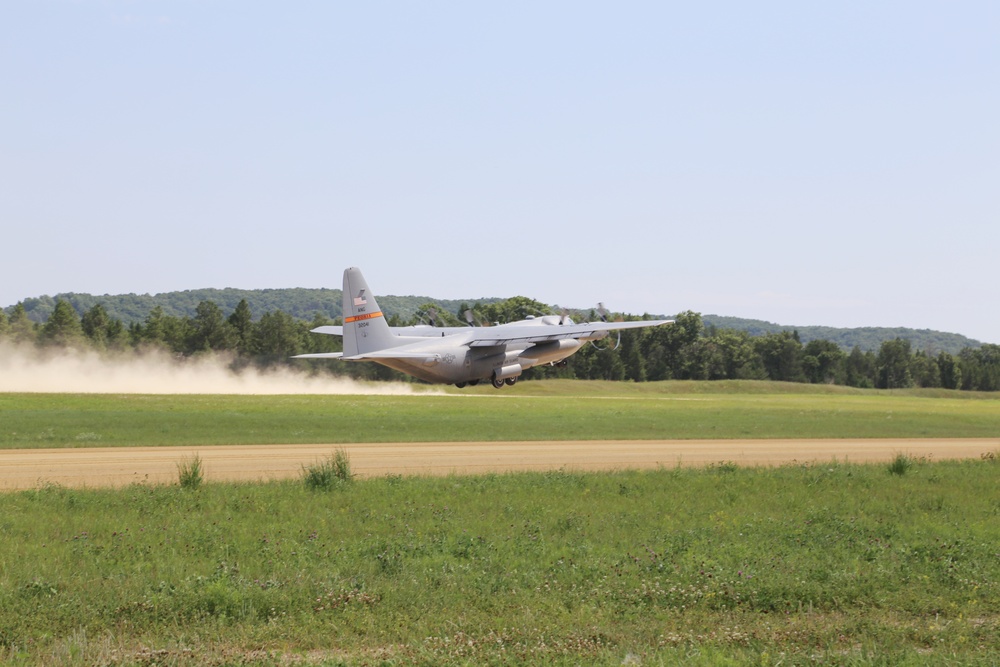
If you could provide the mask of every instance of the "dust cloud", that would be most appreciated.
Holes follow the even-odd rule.
[[[319,375],[312,376],[298,370],[287,368],[268,370],[248,368],[236,372],[230,368],[231,358],[223,355],[207,355],[186,359],[177,359],[161,351],[133,352],[117,354],[101,354],[91,351],[42,349],[0,342],[0,392],[61,393],[224,394],[367,394],[400,395],[425,392],[405,383],[371,383]]]

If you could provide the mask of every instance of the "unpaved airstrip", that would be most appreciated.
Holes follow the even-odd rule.
[[[479,474],[495,472],[554,470],[582,471],[665,468],[733,463],[743,466],[770,466],[798,464],[889,462],[900,453],[933,461],[976,458],[1000,453],[1000,438],[957,439],[683,440],[629,441],[471,442],[334,444],[168,447],[31,449],[0,450],[0,490],[31,489],[53,484],[69,487],[117,487],[133,484],[170,484],[178,482],[178,466],[199,457],[206,481],[268,481],[300,476],[304,467],[323,460],[342,447],[349,455],[352,470],[357,476]]]

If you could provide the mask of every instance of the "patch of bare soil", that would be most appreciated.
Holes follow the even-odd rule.
[[[566,469],[580,471],[653,468],[731,463],[744,466],[765,466],[836,461],[853,463],[889,461],[899,454],[930,460],[978,458],[1000,450],[1000,438],[956,439],[691,440],[628,441],[393,443],[281,445],[0,450],[0,490],[35,488],[51,484],[73,487],[118,487],[134,483],[169,484],[178,482],[178,465],[199,456],[206,481],[237,480],[274,480],[300,476],[303,467],[325,459],[340,447],[348,451],[352,470],[359,478],[391,474],[418,475],[476,474],[495,472]]]

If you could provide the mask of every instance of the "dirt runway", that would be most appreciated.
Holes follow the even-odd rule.
[[[299,476],[303,467],[324,459],[342,446],[349,454],[352,471],[361,478],[388,474],[435,475],[558,469],[585,471],[707,465],[728,462],[747,466],[836,461],[855,463],[889,461],[900,453],[932,460],[978,458],[985,454],[1000,452],[1000,438],[979,439],[672,440],[657,441],[474,442],[436,443],[393,443],[107,448],[0,450],[0,490],[36,488],[50,483],[71,487],[110,487],[132,484],[170,484],[178,481],[178,466],[196,455],[201,459],[205,480],[274,480]]]

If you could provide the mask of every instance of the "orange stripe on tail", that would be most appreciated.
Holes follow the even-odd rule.
[[[367,320],[383,316],[382,312],[378,311],[379,312],[361,314],[356,316],[345,318],[345,324],[361,321]]]

